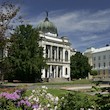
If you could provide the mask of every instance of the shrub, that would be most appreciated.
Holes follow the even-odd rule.
[[[23,89],[21,90],[16,90],[16,91],[12,93],[4,92],[0,94],[0,109],[3,110],[25,110],[23,109],[28,110],[32,110],[32,106],[28,99],[27,100],[24,96],[23,98],[23,95],[25,91]]]
[[[39,104],[39,110],[41,110],[43,107],[43,110],[57,110],[58,109],[60,105],[59,104],[59,98],[54,96],[51,94],[47,92],[47,90],[48,88],[44,86],[42,86],[42,88],[34,90],[32,90],[31,94],[28,99],[29,99],[29,100],[32,104],[37,103]]]
[[[93,108],[94,104],[95,104],[93,100],[91,99],[86,95],[84,96],[79,93],[75,92],[73,93],[68,93],[67,96],[66,94],[62,100],[60,109],[63,110],[81,110],[79,109],[84,108],[84,110],[87,110],[89,108]]]

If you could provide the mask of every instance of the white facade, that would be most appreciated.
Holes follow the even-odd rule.
[[[105,46],[107,47],[97,48],[99,49],[91,48],[87,49],[84,53],[84,55],[88,57],[90,65],[94,68],[91,69],[99,71],[98,72],[98,76],[101,77],[110,77],[110,46]]]
[[[43,47],[44,51],[44,58],[48,59],[47,60],[47,62],[46,62],[48,66],[48,68],[46,68],[42,69],[42,79],[49,78],[47,79],[56,78],[63,78],[70,79],[70,63],[71,49],[70,45],[71,45],[69,41],[66,37],[59,37],[57,33],[57,29],[54,25],[53,23],[48,20],[48,17],[46,17],[44,21],[38,25],[38,29],[40,33],[40,37],[41,39],[39,43],[39,45]]]
[[[70,51],[71,47],[70,49],[70,44],[68,40],[63,37],[61,38],[52,37],[48,35],[42,34],[40,34],[41,39],[42,39],[39,44],[44,48],[44,58],[48,59],[47,60],[48,69],[43,69],[42,72],[42,78],[59,78],[57,77],[62,78],[70,78]]]

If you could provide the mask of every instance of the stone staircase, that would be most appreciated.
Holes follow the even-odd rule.
[[[51,78],[50,77],[49,82],[68,82],[69,80],[65,78]]]

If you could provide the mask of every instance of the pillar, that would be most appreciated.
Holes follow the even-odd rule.
[[[65,61],[65,49],[63,47],[63,61]]]
[[[52,78],[52,65],[50,65],[50,78]]]
[[[57,61],[59,61],[59,47],[57,47]]]
[[[52,61],[52,46],[50,46],[50,58]]]
[[[58,66],[56,66],[56,77],[58,77]]]

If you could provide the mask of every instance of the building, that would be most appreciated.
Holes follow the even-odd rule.
[[[91,47],[93,48],[88,48],[84,53],[84,55],[88,57],[89,63],[92,67],[93,70],[97,70],[98,72],[97,78],[98,77],[102,78],[106,78],[110,77],[110,47],[108,44],[107,46],[100,48],[94,49],[96,48]]]
[[[71,48],[71,44],[67,38],[66,36],[60,37],[58,36],[58,32],[56,26],[50,21],[49,21],[48,17],[48,13],[46,17],[42,22],[37,25],[37,28],[40,34],[40,39],[41,39],[39,43],[39,45],[43,47],[44,49],[44,58],[48,59],[47,60],[48,69],[47,67],[47,69],[43,69],[42,72],[42,79],[44,79],[49,78],[47,79],[59,78],[70,79],[70,62]]]
[[[63,37],[58,36],[58,32],[56,27],[50,20],[49,22],[48,16],[48,12],[46,18],[42,22],[37,25],[37,27],[36,27],[39,32],[40,39],[39,44],[39,45],[43,47],[44,59],[45,57],[47,62],[48,67],[43,69],[42,70],[42,76],[41,76],[43,80],[47,79],[51,80],[56,79],[62,80],[60,79],[66,80],[64,79],[69,80],[70,80],[70,56],[74,55],[76,51],[72,47],[71,49],[71,44],[66,36],[61,36]],[[2,52],[0,51],[1,54],[0,55],[4,55],[2,56],[6,57],[8,53],[7,52],[9,51],[5,50],[3,51],[5,52]]]

